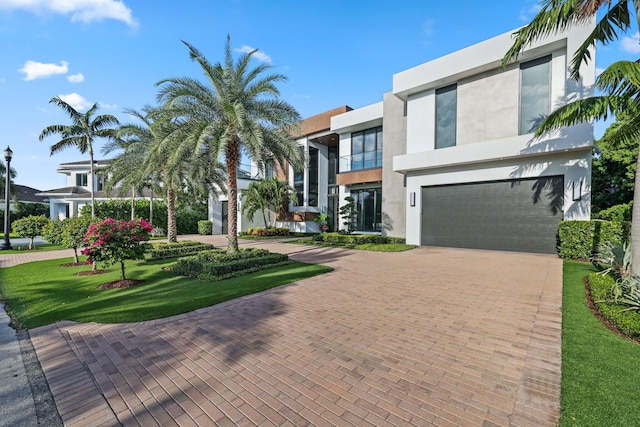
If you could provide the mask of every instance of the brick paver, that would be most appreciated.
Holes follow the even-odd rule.
[[[131,324],[105,325],[64,322],[31,331],[32,340],[62,417],[67,425],[291,425],[383,425],[554,426],[558,422],[561,356],[561,261],[554,256],[423,247],[406,253],[375,253],[262,242],[243,243],[289,253],[294,259],[334,266],[332,273],[171,318]],[[224,246],[224,237],[203,238]]]

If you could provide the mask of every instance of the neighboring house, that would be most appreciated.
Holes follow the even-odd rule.
[[[358,232],[404,237],[411,244],[549,253],[555,253],[558,222],[563,219],[588,219],[590,215],[592,125],[586,122],[537,139],[531,134],[540,118],[569,101],[594,95],[595,67],[593,60],[582,66],[580,81],[570,79],[569,66],[574,53],[594,28],[592,24],[574,27],[535,43],[524,51],[519,62],[502,69],[499,64],[512,43],[512,31],[393,75],[393,90],[383,95],[382,102],[352,110],[345,106],[307,119],[302,123],[303,135],[298,140],[310,161],[303,171],[285,170],[283,174],[295,189],[299,200],[298,206],[289,205],[290,214],[278,224],[296,231],[318,231],[313,218],[321,212],[329,214],[331,229],[343,228],[337,211],[348,195],[355,199],[357,213],[354,224]],[[243,221],[241,231],[252,226]]]
[[[50,200],[46,197],[39,195],[40,191],[36,189],[23,185],[15,184],[16,194],[12,196],[10,204],[10,208],[11,212],[15,212],[16,210],[15,202],[26,203],[36,203],[44,205],[48,205]],[[5,206],[4,199],[0,201],[0,210],[4,210]]]
[[[108,194],[104,191],[105,179],[98,171],[105,169],[110,164],[111,159],[94,161],[94,168],[96,172],[95,180],[91,177],[89,161],[80,161],[60,164],[57,172],[66,175],[66,186],[64,187],[45,191],[37,194],[49,198],[50,208],[50,218],[62,219],[77,216],[85,205],[91,205],[91,185],[94,189],[94,198],[96,202],[114,199],[131,199],[131,188],[121,195],[118,188],[112,189]],[[136,198],[147,199],[152,197],[151,191],[145,187],[140,194],[136,194]]]

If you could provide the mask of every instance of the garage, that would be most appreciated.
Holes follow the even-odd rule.
[[[422,187],[421,245],[544,253],[556,253],[556,235],[559,221],[563,220],[564,186],[563,176],[552,176],[535,178]]]

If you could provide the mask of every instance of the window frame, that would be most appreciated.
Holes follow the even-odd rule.
[[[551,111],[552,85],[552,54],[548,54],[543,56],[529,60],[520,63],[518,68],[519,72],[519,88],[518,111],[518,135],[526,135],[535,132],[535,128],[533,126],[527,132],[523,131],[523,108],[522,110],[523,102],[523,70],[530,69],[540,65],[545,64],[548,66],[548,75],[547,86],[548,90],[547,97],[547,108],[544,114],[548,115]]]
[[[454,147],[457,145],[457,92],[458,86],[457,82],[452,84],[438,88],[434,91],[435,101],[434,140],[434,149],[440,149]],[[449,145],[441,145],[443,136],[439,135],[438,118],[442,113],[439,114],[438,102],[438,95],[447,94],[453,91],[455,94],[455,100],[453,134],[453,144]]]

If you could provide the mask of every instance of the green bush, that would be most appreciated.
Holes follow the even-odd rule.
[[[206,250],[210,250],[215,247],[211,244],[204,243],[193,241],[179,241],[181,242],[163,243],[155,243],[151,245],[151,248],[147,254],[146,259],[148,261],[152,261],[173,258],[195,254]]]
[[[628,336],[635,339],[640,338],[640,313],[636,311],[623,311],[627,307],[621,304],[616,304],[611,301],[611,297],[612,289],[615,285],[615,279],[609,275],[605,275],[594,273],[589,276],[589,285],[592,298],[600,313],[623,333]]]
[[[13,221],[11,225],[13,232],[22,237],[30,238],[29,249],[33,249],[34,239],[37,236],[41,235],[44,227],[49,223],[49,219],[43,215],[37,216],[29,216]]]
[[[212,222],[208,220],[202,220],[198,221],[198,233],[201,235],[211,235],[212,233]]]
[[[599,219],[603,220],[620,222],[627,221],[631,222],[632,216],[632,209],[633,203],[631,202],[626,204],[621,204],[610,207],[592,215],[592,219]]]
[[[561,221],[559,225],[558,238],[559,236],[558,252],[559,256],[564,259],[571,259],[586,260],[591,259],[601,243],[609,242],[612,243],[621,243],[628,240],[630,229],[630,222],[620,222],[597,220],[591,220],[589,221]]]
[[[323,241],[329,244],[338,245],[352,245],[375,244],[404,244],[406,240],[402,238],[382,236],[373,234],[344,234],[335,232],[333,233],[324,233],[314,236],[314,241]]]
[[[278,236],[289,236],[291,233],[288,227],[277,228],[273,227],[274,228],[268,228],[256,227],[254,228],[249,228],[246,233],[247,236],[269,237]]]
[[[288,255],[284,254],[272,253],[263,249],[247,248],[249,249],[242,248],[238,252],[229,254],[224,250],[220,249],[201,252],[198,255],[181,258],[172,266],[168,269],[176,274],[202,280],[213,281],[221,280],[242,275],[283,264],[289,262]]]

